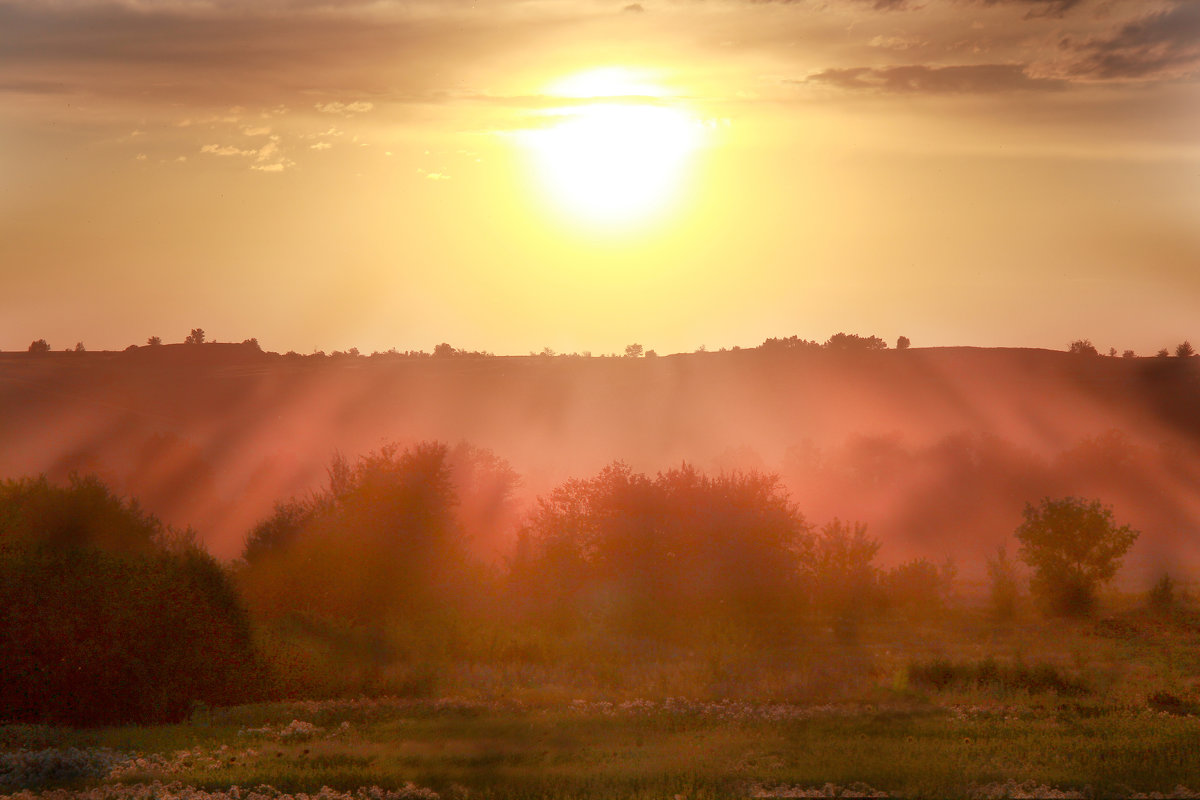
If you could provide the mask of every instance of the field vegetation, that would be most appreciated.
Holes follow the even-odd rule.
[[[228,566],[212,560],[190,532],[171,529],[94,478],[16,480],[0,484],[0,631],[5,663],[0,716],[0,790],[84,793],[99,798],[324,796],[328,800],[451,797],[709,797],[871,795],[961,797],[1187,795],[1200,784],[1200,616],[1192,608],[1185,576],[1165,575],[1142,591],[1117,590],[1112,581],[1139,535],[1099,500],[1070,497],[1031,500],[1014,535],[1019,559],[997,552],[980,583],[959,578],[959,565],[920,558],[883,567],[880,542],[859,521],[807,519],[773,475],[751,470],[708,474],[687,464],[649,476],[616,462],[591,477],[567,480],[521,515],[510,504],[519,478],[504,460],[480,448],[426,443],[333,460],[321,490],[284,501],[249,533],[241,559]],[[488,562],[472,545],[503,521],[517,528],[516,545],[504,561]]]

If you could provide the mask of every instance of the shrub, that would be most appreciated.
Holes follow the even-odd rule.
[[[706,476],[688,465],[650,477],[617,462],[589,480],[570,480],[539,500],[522,534],[509,579],[515,602],[533,622],[564,632],[593,617],[612,632],[648,638],[692,638],[706,631],[749,636],[773,635],[792,622],[800,597],[797,583],[799,560],[807,542],[808,528],[773,475],[749,471]]]
[[[1007,555],[1007,549],[1002,545],[997,548],[996,556],[987,558],[987,569],[990,581],[989,596],[991,612],[996,619],[1003,621],[1011,620],[1015,615],[1019,589],[1016,568]]]
[[[923,662],[909,662],[908,677],[912,685],[936,691],[951,689],[968,690],[987,690],[1003,693],[1022,691],[1034,694],[1050,692],[1063,696],[1080,696],[1088,693],[1089,689],[1083,682],[1066,676],[1058,667],[1046,663],[1029,666],[1022,664],[1002,664],[990,658],[974,662],[953,662],[942,657]]]
[[[1127,525],[1116,526],[1111,509],[1097,501],[1069,497],[1057,500],[1046,498],[1037,506],[1026,504],[1023,520],[1015,535],[1021,543],[1021,559],[1035,570],[1030,587],[1052,612],[1069,615],[1087,614],[1094,607],[1096,587],[1115,576],[1124,555],[1139,534]]]
[[[0,484],[0,648],[5,656],[4,680],[0,682],[0,718],[79,725],[161,722],[184,719],[194,702],[226,704],[250,699],[261,676],[250,640],[248,620],[224,572],[212,558],[182,536],[173,536],[153,518],[111,494],[96,478],[74,479],[68,487],[52,486],[43,479]]]

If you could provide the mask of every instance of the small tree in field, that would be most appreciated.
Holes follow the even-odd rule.
[[[1070,353],[1078,355],[1098,355],[1098,351],[1090,340],[1082,339],[1071,342],[1069,349]]]
[[[33,353],[46,353],[50,351],[50,347],[45,339],[39,339],[34,341],[29,345],[28,352]]]
[[[1027,504],[1024,510],[1024,520],[1015,532],[1021,544],[1020,558],[1034,570],[1030,588],[1052,612],[1068,615],[1087,614],[1094,605],[1097,586],[1113,578],[1120,566],[1121,560],[1139,534],[1128,525],[1116,526],[1111,509],[1099,501],[1069,497],[1056,500],[1045,497],[1038,506]]]
[[[1175,354],[1177,358],[1188,358],[1195,355],[1195,350],[1189,341],[1185,340],[1176,347]]]
[[[206,334],[204,330],[200,328],[196,328],[191,330],[190,334],[186,337],[185,342],[187,344],[203,344],[206,338]]]

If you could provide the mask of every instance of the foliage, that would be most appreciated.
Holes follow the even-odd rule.
[[[942,692],[951,688],[995,691],[1004,694],[1020,690],[1032,694],[1049,692],[1064,696],[1080,696],[1088,693],[1090,689],[1081,681],[1068,677],[1055,665],[1045,663],[1029,666],[1021,663],[1003,664],[990,657],[977,662],[954,662],[944,658],[913,662],[908,665],[908,680],[914,685]]]
[[[909,337],[901,335],[897,338],[896,349],[900,350],[910,349],[911,343]]]
[[[839,633],[850,635],[870,610],[881,605],[880,570],[872,563],[881,546],[879,541],[868,536],[866,523],[857,522],[851,523],[836,518],[819,529],[803,562],[811,593],[820,611],[830,618]]]
[[[246,616],[223,570],[186,534],[173,533],[133,504],[122,501],[95,478],[75,478],[64,488],[40,479],[0,483],[0,645],[5,655],[5,678],[0,684],[0,718],[88,725],[175,720],[185,717],[195,700],[211,704],[237,702],[251,698],[259,675]]]
[[[1128,525],[1116,526],[1111,509],[1097,501],[1068,497],[1059,500],[1044,498],[1039,505],[1026,504],[1023,521],[1015,532],[1021,544],[1020,558],[1034,570],[1030,588],[1053,612],[1063,614],[1085,614],[1094,606],[1096,588],[1115,576],[1124,555],[1139,535]]]
[[[863,337],[856,334],[848,334],[840,332],[830,337],[823,346],[829,350],[850,351],[887,350],[887,343],[879,337],[875,336]]]
[[[642,356],[644,351],[643,345],[636,343],[625,346],[625,356],[629,358],[637,358]]]
[[[923,557],[899,564],[880,575],[880,587],[887,606],[926,612],[935,611],[942,608],[950,596],[956,571],[952,563],[947,561],[940,568]]]
[[[161,337],[157,336],[150,336],[145,343],[149,346],[159,346],[163,343]]]
[[[1069,352],[1076,355],[1099,355],[1098,351],[1091,341],[1086,339],[1080,339],[1072,342],[1069,347]]]
[[[771,352],[788,351],[809,351],[818,350],[822,347],[818,342],[801,339],[797,335],[783,338],[768,338],[759,346],[759,350]]]
[[[28,352],[33,353],[46,353],[50,351],[50,346],[44,338],[32,341],[28,348]]]
[[[768,633],[794,615],[799,600],[796,570],[807,543],[807,526],[773,476],[749,471],[706,476],[687,464],[648,478],[618,461],[588,480],[570,480],[539,500],[524,529],[511,568],[511,585],[526,601],[525,612],[535,622],[566,630],[592,616],[609,630],[637,636],[693,635],[703,628],[738,629],[751,634]]]
[[[1164,573],[1155,583],[1147,594],[1147,606],[1156,613],[1165,614],[1175,609],[1178,601],[1175,590],[1175,582],[1168,573]]]
[[[201,328],[196,328],[191,330],[189,334],[185,339],[185,344],[203,344],[206,339],[206,332]]]
[[[1195,350],[1188,340],[1184,340],[1175,348],[1175,356],[1181,358],[1188,358],[1195,355]]]

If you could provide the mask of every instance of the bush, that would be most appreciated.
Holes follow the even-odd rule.
[[[1025,665],[1020,663],[1002,664],[990,658],[975,662],[953,662],[943,657],[924,662],[909,662],[908,677],[912,685],[935,691],[951,689],[968,690],[987,690],[1003,693],[1022,691],[1034,694],[1050,692],[1063,696],[1080,696],[1088,693],[1089,689],[1084,683],[1064,675],[1060,669],[1050,664]]]
[[[1045,499],[1037,506],[1026,504],[1023,521],[1015,535],[1021,543],[1021,559],[1035,570],[1030,587],[1052,612],[1067,615],[1082,615],[1090,612],[1094,605],[1097,586],[1115,577],[1123,556],[1140,534],[1127,525],[1116,526],[1111,509],[1097,501],[1069,497],[1058,500]]]
[[[156,520],[111,494],[96,478],[73,479],[68,487],[52,486],[44,478],[0,484],[0,650],[5,654],[4,680],[0,682],[0,718],[77,725],[99,725],[176,721],[186,717],[194,703],[227,704],[251,699],[261,677],[250,639],[248,620],[224,572],[210,556],[183,537],[172,537]]]
[[[995,618],[1001,621],[1011,620],[1015,616],[1019,590],[1016,567],[1008,557],[1006,548],[1002,545],[997,548],[996,556],[987,558],[987,567],[990,583],[989,596],[991,612]]]
[[[595,618],[610,632],[654,639],[692,639],[705,632],[751,637],[772,636],[793,623],[800,596],[797,580],[800,557],[807,544],[808,528],[773,476],[751,471],[707,476],[686,465],[651,478],[617,462],[590,480],[570,480],[540,500],[521,536],[510,577],[511,596],[530,622],[565,632]]]

